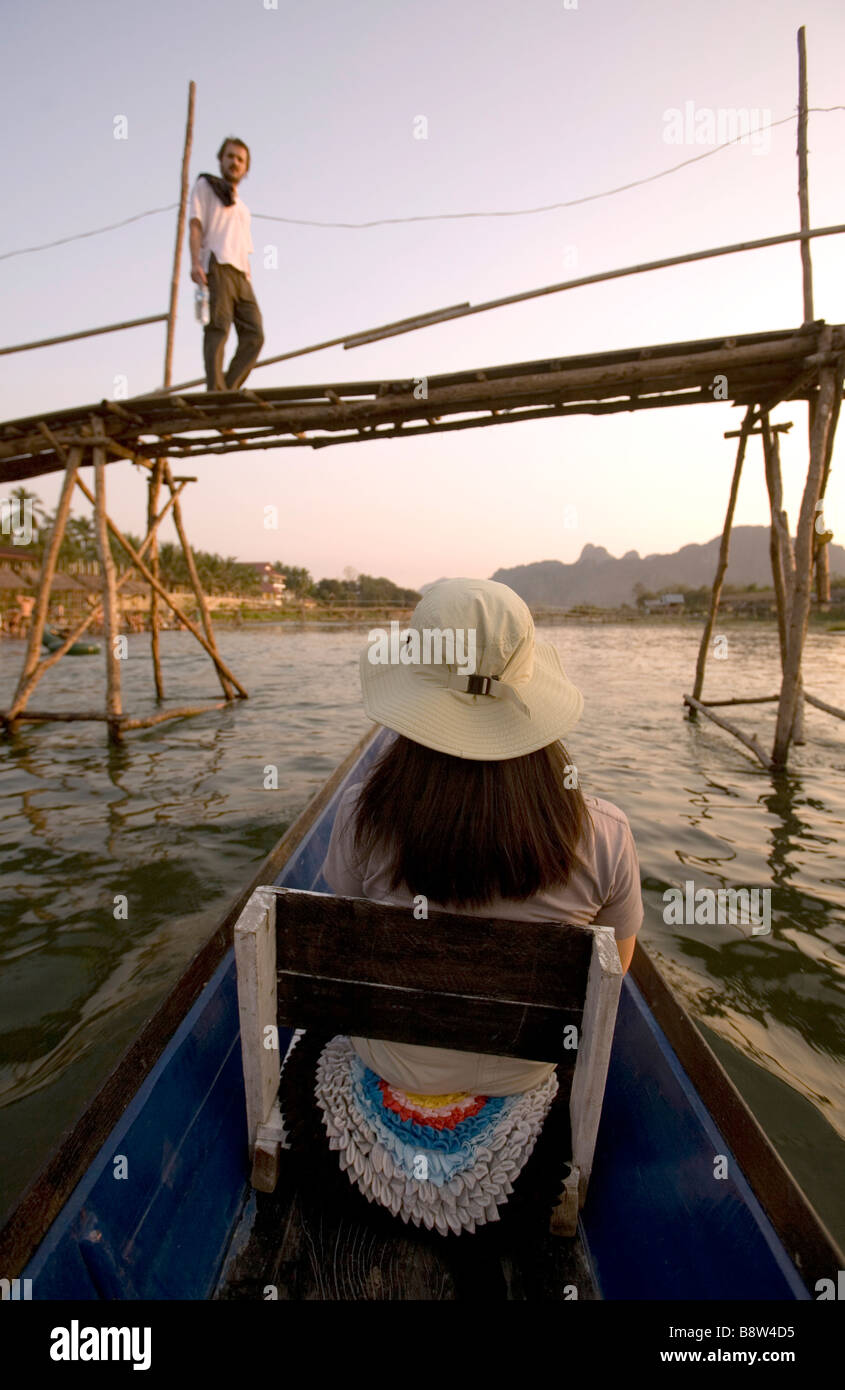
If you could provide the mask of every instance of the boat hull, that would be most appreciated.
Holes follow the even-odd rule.
[[[65,654],[72,656],[92,655],[100,653],[100,644],[94,643],[74,642]],[[64,639],[45,626],[42,636],[42,645],[52,652],[57,650],[63,645]]]
[[[227,1266],[248,1234],[256,1198],[249,1184],[245,1100],[241,1062],[234,953],[228,949],[25,1267],[35,1298],[208,1299],[225,1283]],[[694,1086],[631,974],[624,979],[589,1194],[578,1226],[595,1283],[603,1299],[682,1300],[809,1300],[812,1296],[726,1140]],[[320,875],[339,798],[348,782],[359,780],[382,746],[381,731],[344,775],[274,881],[284,886],[328,892]],[[127,1158],[130,1182],[115,1177],[117,1155]],[[715,1177],[716,1156],[723,1155],[726,1177]],[[282,1029],[279,1044],[285,1050],[291,1033]]]

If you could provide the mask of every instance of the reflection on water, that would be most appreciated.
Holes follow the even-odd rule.
[[[0,1206],[5,1207],[27,1182],[279,836],[369,725],[361,707],[356,658],[366,632],[265,629],[222,633],[222,652],[252,696],[234,708],[130,735],[122,748],[109,748],[101,725],[24,726],[15,740],[0,744],[0,1029],[0,1105],[5,1107],[0,1146]],[[789,774],[778,780],[765,773],[734,740],[705,721],[689,722],[679,700],[694,674],[698,630],[678,623],[647,627],[565,626],[538,629],[539,640],[555,642],[568,673],[585,692],[585,717],[567,741],[585,789],[618,803],[630,818],[639,852],[647,910],[645,941],[834,1233],[845,1240],[845,1208],[837,1176],[845,1149],[845,1088],[842,990],[845,959],[845,741],[842,723],[807,706],[807,745],[794,750]],[[699,887],[771,888],[772,933],[751,938],[749,926],[668,925],[662,920],[663,891],[691,880]],[[728,660],[710,662],[706,698],[769,693],[778,687],[776,632],[750,627],[729,633]],[[217,694],[207,658],[187,634],[162,634],[166,689],[180,703]],[[67,660],[51,670],[37,696],[40,707],[71,708],[103,701],[103,660]],[[808,639],[804,685],[821,698],[839,705],[845,682],[845,641],[813,632]],[[154,711],[147,639],[136,636],[123,666],[125,706],[135,715]],[[737,723],[770,745],[776,708],[771,705],[731,712]],[[0,642],[0,703],[8,700],[23,652],[20,643]],[[278,768],[278,790],[264,787],[269,765]]]

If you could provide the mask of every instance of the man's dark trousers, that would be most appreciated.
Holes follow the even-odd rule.
[[[264,341],[262,317],[250,281],[244,273],[231,265],[218,263],[213,253],[210,257],[208,272],[210,322],[204,328],[204,353],[207,387],[209,391],[236,390],[243,384],[257,359]],[[239,344],[224,377],[223,362],[225,343],[234,320]]]

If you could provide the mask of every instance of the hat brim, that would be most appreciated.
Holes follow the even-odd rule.
[[[420,678],[412,664],[391,663],[375,664],[369,660],[369,646],[362,651],[359,666],[365,712],[372,720],[426,747],[461,758],[490,761],[525,756],[562,738],[574,728],[583,712],[583,695],[566,675],[556,648],[548,643],[535,643],[532,678],[515,687],[531,714],[527,715],[508,700],[481,695],[469,696],[438,687]]]

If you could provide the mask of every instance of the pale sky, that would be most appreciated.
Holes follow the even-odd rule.
[[[844,105],[845,6],[834,0],[577,0],[530,0],[520,5],[493,0],[342,0],[301,7],[274,0],[148,0],[141,6],[35,0],[4,12],[5,77],[0,102],[7,134],[6,203],[0,254],[84,232],[177,201],[188,81],[198,85],[191,175],[217,169],[214,154],[226,133],[249,142],[253,166],[240,191],[253,215],[253,277],[265,324],[265,356],[459,302],[477,302],[589,273],[798,228],[796,124],[791,121],[645,186],[575,207],[531,215],[448,220],[352,229],[289,225],[258,216],[334,222],[527,209],[586,196],[661,172],[714,146],[667,142],[667,111],[746,108],[758,127],[794,114],[797,100],[796,29],[806,24],[810,107]],[[721,405],[501,426],[421,439],[191,461],[184,511],[193,544],[244,559],[274,559],[332,577],[348,566],[414,587],[443,575],[490,575],[496,568],[547,559],[575,560],[586,542],[644,554],[708,540],[722,528],[735,448],[722,432],[739,427],[741,411]],[[576,290],[349,351],[333,349],[252,373],[250,387],[425,375],[556,356],[795,327],[803,318],[799,250],[793,244]],[[162,212],[113,231],[0,262],[5,345],[167,310],[176,212]],[[0,419],[92,402],[115,394],[115,377],[127,376],[131,395],[162,383],[164,324],[3,358]],[[811,225],[845,222],[842,155],[845,109],[809,117]],[[844,238],[814,241],[815,317],[845,323]],[[794,528],[807,459],[805,403],[774,412],[795,425],[782,447],[786,504]],[[173,379],[200,376],[202,330],[196,322],[185,246]],[[109,507],[119,526],[142,533],[146,490],[131,463],[109,468]],[[769,522],[760,445],[753,440],[736,514],[738,525]],[[825,513],[841,541],[845,502],[841,431]],[[59,474],[29,484],[53,506]],[[279,507],[279,530],[263,529],[267,505]],[[113,138],[122,115],[129,138]]]

